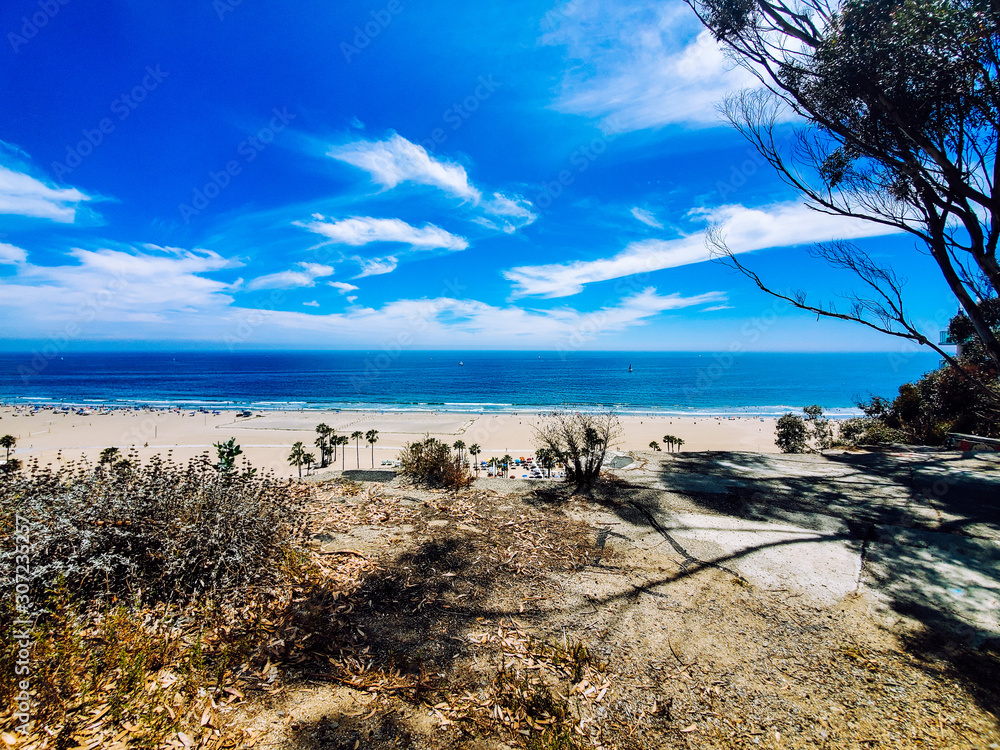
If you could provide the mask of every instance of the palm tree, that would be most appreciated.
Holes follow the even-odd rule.
[[[477,444],[473,444],[468,448],[469,454],[473,457],[474,465],[477,476],[479,471],[479,463],[477,459],[478,456],[481,452],[481,447]]]
[[[307,451],[302,458],[302,463],[306,464],[307,470],[307,475],[308,475],[312,465],[316,459],[315,454]]]
[[[112,464],[116,461],[120,454],[120,450],[116,447],[108,447],[101,451],[99,459],[99,464]]]
[[[345,469],[346,447],[349,443],[350,438],[344,434],[343,436],[336,436],[336,443],[342,447],[341,453],[342,465],[342,473]]]
[[[17,440],[13,435],[7,434],[0,438],[0,447],[6,448],[6,456],[5,461],[9,461],[10,452],[15,447]]]
[[[661,449],[658,443],[654,440],[649,443],[649,447],[654,451],[661,451]]]
[[[307,455],[302,442],[298,441],[293,445],[287,461],[292,465],[298,467],[299,477],[301,480],[302,474],[301,467],[305,460],[305,456]]]
[[[329,434],[328,445],[332,452],[332,456],[331,463],[335,464],[337,456],[337,447],[341,444],[335,430],[331,428]]]
[[[546,447],[541,447],[536,452],[536,459],[541,466],[547,470],[547,476],[551,479],[551,471],[555,461],[555,453],[550,449]]]
[[[462,466],[464,466],[463,454],[463,450],[467,447],[463,440],[456,440],[453,445],[453,448],[459,452],[459,461]]]
[[[360,469],[359,443],[360,439],[364,436],[364,433],[356,429],[351,435],[351,439],[354,439],[356,442],[356,450],[357,468]]]
[[[678,450],[680,450],[680,448],[685,442],[684,440],[679,438],[675,438],[675,444]]]
[[[378,430],[372,429],[365,433],[366,442],[370,444],[372,448],[372,468],[374,468],[374,446],[378,439]]]
[[[320,450],[321,469],[327,466],[327,458],[330,448],[330,438],[332,430],[328,425],[322,423],[316,426],[315,430],[318,436],[314,443]]]
[[[505,454],[501,460],[505,474],[505,476],[509,476],[509,467],[513,462],[513,458],[509,454]]]

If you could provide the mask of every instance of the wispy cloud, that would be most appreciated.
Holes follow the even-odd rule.
[[[316,263],[300,262],[297,269],[282,271],[261,276],[251,281],[247,286],[248,290],[273,289],[288,289],[314,286],[317,278],[333,275],[335,271],[333,267]]]
[[[734,66],[682,1],[659,5],[636,1],[610,4],[595,0],[573,0],[549,16],[555,23],[542,37],[542,43],[565,46],[569,58],[560,93],[555,104],[557,110],[592,117],[602,122],[606,130],[629,131],[675,124],[702,127],[719,123],[717,107],[728,93],[758,83],[749,72]]]
[[[398,261],[395,257],[391,256],[383,258],[363,258],[359,256],[352,257],[360,265],[361,271],[353,278],[361,278],[390,273],[398,267]]]
[[[427,224],[419,228],[399,219],[386,219],[357,216],[338,220],[327,220],[321,217],[308,222],[295,222],[297,225],[328,238],[333,242],[356,247],[376,242],[394,242],[406,244],[418,249],[441,249],[454,251],[467,249],[468,243],[465,238],[452,234],[432,224]]]
[[[18,265],[14,276],[0,280],[0,308],[5,308],[5,317],[18,318],[20,335],[35,335],[56,323],[79,330],[94,323],[103,321],[117,327],[120,337],[127,337],[130,329],[121,327],[123,323],[173,323],[177,316],[199,311],[216,312],[233,303],[232,285],[211,278],[205,274],[235,267],[238,263],[209,250],[188,250],[150,245],[72,250],[66,254],[72,262],[53,266],[40,266],[24,263]]]
[[[346,294],[352,291],[359,290],[358,286],[346,282],[332,281],[327,283],[328,285],[338,290],[342,294]]]
[[[26,262],[27,256],[26,251],[19,247],[5,243],[0,243],[0,264],[18,264]]]
[[[499,229],[508,234],[512,234],[518,230],[533,223],[539,216],[532,210],[534,206],[530,201],[518,195],[507,195],[500,192],[495,192],[491,199],[482,202],[482,209],[486,214],[497,217],[496,221],[482,217],[477,222],[490,228]]]
[[[260,334],[286,340],[290,335],[297,340],[323,334],[323,339],[339,346],[372,346],[373,342],[394,341],[404,331],[414,347],[467,346],[481,348],[487,343],[502,342],[506,348],[555,347],[571,348],[649,323],[662,313],[726,299],[720,291],[685,297],[679,294],[661,295],[651,287],[616,302],[591,311],[582,311],[566,306],[553,309],[533,309],[512,305],[493,305],[477,300],[445,297],[395,300],[377,308],[355,307],[340,313],[321,315],[298,312],[278,311],[268,317]]]
[[[629,243],[620,253],[598,260],[514,267],[502,274],[514,284],[513,297],[538,296],[552,298],[572,295],[580,292],[586,284],[702,262],[710,259],[705,232],[697,233],[671,240],[649,239]],[[851,239],[889,234],[888,228],[869,222],[818,213],[798,203],[788,202],[757,209],[736,205],[695,212],[705,218],[707,224],[718,227],[731,250],[736,253],[840,239]]]
[[[0,214],[14,215],[46,219],[61,223],[73,223],[82,204],[92,198],[75,188],[60,188],[51,186],[28,174],[0,165]]]
[[[375,183],[390,188],[404,182],[433,186],[465,200],[478,201],[481,193],[470,184],[465,168],[458,164],[429,155],[424,148],[395,133],[383,140],[359,140],[332,147],[327,155],[368,172]]]
[[[633,207],[631,210],[631,214],[639,221],[651,227],[661,229],[665,226],[649,211],[640,207]]]
[[[405,331],[412,346],[441,347],[469,346],[477,348],[502,342],[508,348],[575,346],[648,323],[664,312],[726,300],[720,291],[694,295],[660,294],[651,287],[594,310],[581,310],[566,306],[539,310],[511,304],[497,305],[478,300],[447,297],[393,300],[376,307],[352,306],[341,312],[326,314],[299,310],[259,309],[234,305],[234,285],[210,278],[210,274],[234,267],[234,261],[207,250],[185,250],[147,245],[122,249],[72,250],[68,255],[72,262],[50,268],[19,264],[13,277],[0,279],[0,309],[21,335],[47,335],[74,326],[75,334],[108,341],[142,336],[160,340],[225,341],[246,328],[246,320],[254,320],[252,335],[260,342],[316,344],[315,334],[322,333],[325,345],[339,347],[371,346],[373,342],[390,341]],[[302,264],[296,272],[308,277],[325,272],[323,266]],[[345,282],[326,282],[344,294],[357,288]],[[298,303],[308,308],[321,307],[317,299]],[[40,298],[51,300],[44,306],[37,305]],[[349,294],[346,301],[353,303],[357,298]]]

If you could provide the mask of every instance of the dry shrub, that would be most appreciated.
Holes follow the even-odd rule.
[[[249,470],[218,472],[206,457],[181,465],[155,458],[143,465],[132,457],[94,467],[68,465],[58,469],[30,465],[27,471],[0,475],[0,674],[0,729],[29,744],[44,736],[58,747],[106,745],[126,734],[130,745],[155,748],[180,732],[201,741],[217,730],[211,705],[236,698],[236,681],[271,655],[268,619],[280,618],[290,605],[292,590],[313,573],[301,547],[305,530],[297,504],[295,485]],[[26,653],[31,694],[30,735],[16,712],[14,679]]]
[[[26,472],[0,477],[0,590],[8,592],[14,584],[16,545],[13,532],[15,525],[26,530],[30,541],[29,563],[18,581],[29,585],[29,599],[36,608],[44,609],[47,594],[60,580],[79,598],[94,600],[134,599],[143,603],[182,602],[205,596],[234,603],[252,587],[272,585],[280,580],[284,563],[301,539],[302,531],[290,484],[257,474],[251,469],[229,473],[217,472],[205,457],[180,465],[155,457],[143,466],[133,460],[92,468],[71,466],[58,470],[33,464]]]

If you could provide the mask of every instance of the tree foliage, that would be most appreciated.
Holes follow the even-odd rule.
[[[808,449],[806,426],[803,417],[790,413],[786,413],[777,421],[775,443],[783,453],[805,453]]]
[[[908,233],[930,254],[967,317],[970,332],[993,367],[1000,367],[1000,343],[984,307],[994,304],[1000,284],[997,245],[1000,234],[1000,196],[997,192],[1000,91],[996,79],[1000,63],[1000,7],[983,0],[686,0],[713,34],[763,85],[743,92],[726,103],[726,114],[787,182],[804,196],[808,206],[827,214],[855,217]],[[730,254],[721,235],[711,240],[730,262],[766,291],[818,315],[857,321],[877,330],[934,348],[990,400],[991,392],[970,369],[928,338],[910,316],[902,294],[903,280],[855,246],[843,242],[820,247],[814,251],[835,266],[854,272],[867,290],[849,295],[846,309],[807,301],[806,292],[778,293]],[[780,125],[791,112],[806,123],[792,139]]]
[[[621,434],[620,422],[613,412],[596,414],[553,412],[536,429],[536,438],[541,448],[547,449],[555,459],[565,465],[567,481],[575,483],[578,489],[588,489],[598,480],[608,448],[612,447]]]
[[[235,470],[237,457],[242,454],[242,448],[235,442],[235,438],[230,438],[230,440],[213,444],[217,454],[217,462],[215,465],[216,470],[222,473],[228,473]]]
[[[809,453],[824,450],[831,447],[833,436],[829,420],[824,417],[822,408],[818,405],[803,406],[804,417],[788,412],[777,421],[775,443],[783,453]]]
[[[405,444],[399,453],[400,473],[414,481],[438,487],[457,488],[468,486],[472,479],[461,458],[453,455],[448,445],[432,437],[426,436],[423,440]]]

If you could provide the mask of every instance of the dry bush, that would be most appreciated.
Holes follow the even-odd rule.
[[[78,597],[89,600],[126,599],[145,603],[186,601],[205,596],[234,603],[252,587],[273,585],[280,579],[284,562],[293,554],[302,534],[290,485],[268,476],[257,476],[253,469],[230,473],[217,472],[205,458],[180,465],[154,457],[144,466],[133,460],[91,468],[70,466],[59,470],[33,465],[25,472],[0,477],[0,592],[13,590],[17,546],[12,532],[16,525],[27,530],[30,541],[29,562],[18,581],[28,584],[28,601],[43,610],[48,592],[61,581]]]
[[[290,606],[291,592],[312,570],[299,545],[304,534],[292,484],[247,470],[218,472],[206,457],[181,465],[155,458],[142,466],[132,457],[94,467],[69,465],[57,470],[31,465],[26,472],[0,476],[0,625],[0,674],[15,675],[23,661],[29,668],[31,699],[29,735],[18,715],[17,681],[0,679],[0,729],[30,745],[44,737],[56,747],[112,745],[126,735],[131,746],[158,747],[171,737],[206,739],[218,730],[211,706],[234,698],[238,677],[270,656],[267,618],[279,617]]]

